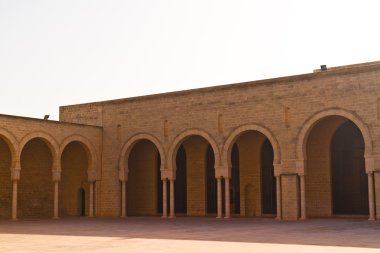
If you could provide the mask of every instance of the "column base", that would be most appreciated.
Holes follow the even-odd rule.
[[[52,219],[56,220],[60,219],[60,217],[53,217]]]
[[[121,216],[118,218],[127,218],[129,216],[124,215],[126,216]]]
[[[217,216],[216,219],[222,219],[224,217],[220,216]]]
[[[376,221],[376,219],[374,218],[369,218],[368,221]]]
[[[170,216],[167,218],[172,218],[170,219],[177,217],[175,216]]]
[[[224,217],[224,219],[230,219],[232,217],[226,217],[228,216]]]
[[[283,219],[280,217],[276,217],[275,220],[280,221]]]

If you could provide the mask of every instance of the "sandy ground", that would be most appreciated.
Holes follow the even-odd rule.
[[[143,217],[134,218],[129,217],[124,219],[106,219],[72,218],[55,220],[11,221],[0,221],[0,252],[106,252],[177,252],[181,253],[194,252],[205,252],[210,253],[221,252],[290,252],[294,253],[301,252],[380,252],[380,223],[363,220],[333,219],[318,219],[294,222],[276,221],[272,219],[256,219],[236,218],[228,220],[219,220],[212,218],[191,218],[185,217],[170,219]]]

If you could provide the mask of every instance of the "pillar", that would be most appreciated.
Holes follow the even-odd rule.
[[[54,213],[53,217],[54,219],[58,219],[59,217],[59,211],[58,207],[59,209],[58,203],[59,205],[59,181],[54,181]]]
[[[305,177],[304,175],[300,175],[300,185],[301,209],[301,215],[300,219],[303,220],[307,219],[306,218],[306,204],[305,187]]]
[[[90,184],[89,203],[90,201],[89,206],[89,217],[92,218],[94,217],[94,186],[95,182],[93,181],[91,181]]]
[[[370,221],[374,221],[375,219],[375,200],[374,187],[374,183],[373,172],[371,172],[367,174],[368,176],[368,187],[369,205],[369,219]]]
[[[217,179],[217,218],[222,218],[222,187],[222,179],[223,178],[219,177]]]
[[[123,180],[121,182],[121,189],[122,187],[121,192],[121,216],[122,218],[126,217],[126,182],[127,181]]]
[[[230,218],[230,187],[229,183],[230,178],[227,177],[223,179],[225,179],[225,218]]]
[[[281,176],[279,175],[277,176],[276,177],[276,198],[277,204],[276,202],[277,208],[277,215],[276,219],[279,220],[283,219],[282,218],[282,204],[281,197],[282,199],[281,192]]]
[[[13,180],[12,201],[12,220],[17,220],[17,196],[18,184],[18,180]]]
[[[12,220],[16,221],[17,219],[17,211],[18,193],[18,182],[20,178],[20,167],[16,167],[18,168],[13,168],[11,171],[12,189]]]
[[[174,209],[175,205],[174,200],[174,179],[170,179],[170,216],[168,217],[173,218],[175,217]]]
[[[58,219],[59,217],[59,183],[61,179],[61,170],[58,166],[58,168],[54,169],[52,174],[52,178],[54,185],[54,200],[53,209],[54,207],[53,215],[53,219]]]
[[[167,218],[167,180],[166,178],[162,180],[163,190],[163,213],[162,218]]]

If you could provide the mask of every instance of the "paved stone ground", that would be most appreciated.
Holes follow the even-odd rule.
[[[276,221],[272,219],[256,219],[236,218],[228,220],[219,220],[212,218],[190,218],[180,217],[173,219],[150,218],[144,217],[135,218],[131,217],[124,219],[104,219],[72,218],[56,220],[10,221],[0,221],[0,252],[113,252],[178,252],[182,253],[191,252],[216,252],[220,253],[229,252],[292,252],[380,252],[380,223],[361,220],[333,219],[323,219],[292,222]]]

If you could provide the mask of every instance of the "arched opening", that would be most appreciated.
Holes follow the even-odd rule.
[[[127,208],[127,214],[131,216],[146,215],[152,216],[158,214],[158,212],[162,212],[162,183],[159,184],[160,180],[160,155],[157,148],[153,142],[144,139],[137,142],[132,148],[129,154],[128,161],[128,176],[126,200]]]
[[[0,218],[11,218],[12,194],[11,169],[11,164],[12,156],[11,151],[7,143],[4,139],[0,137]]]
[[[73,141],[64,148],[61,158],[61,170],[62,168],[59,196],[59,208],[60,216],[87,216],[89,208],[86,206],[89,202],[89,185],[87,172],[89,161],[87,152],[84,145],[78,141]]]
[[[273,165],[274,155],[273,148],[268,138],[258,131],[247,131],[240,134],[236,139],[232,146],[230,153],[231,169],[230,198],[231,213],[236,215],[247,216],[268,216],[273,217],[276,213],[276,184]]]
[[[49,147],[42,138],[34,138],[26,143],[21,152],[21,167],[20,178],[18,188],[18,216],[22,218],[30,218],[51,217],[53,213],[53,192],[52,169],[52,153]]]
[[[188,137],[180,143],[179,147],[176,153],[176,167],[175,198],[175,210],[176,214],[185,213],[189,216],[204,216],[210,213],[216,214],[216,187],[215,170],[214,166],[215,162],[214,152],[207,140],[200,136],[196,135],[188,136]]]
[[[306,143],[306,152],[307,156],[305,184],[306,194],[306,211],[308,217],[330,217],[334,215],[368,215],[369,211],[368,204],[368,184],[367,177],[365,173],[364,152],[364,140],[362,134],[359,129],[352,121],[340,116],[328,116],[319,121],[311,130]]]

